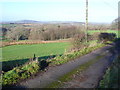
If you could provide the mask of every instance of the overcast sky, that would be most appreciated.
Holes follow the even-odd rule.
[[[0,21],[4,21],[29,20],[46,21],[74,21],[85,22],[85,1],[87,0],[0,0],[0,17]],[[119,0],[88,0],[89,2],[89,22],[104,22],[111,23],[114,19],[118,17],[118,4]]]

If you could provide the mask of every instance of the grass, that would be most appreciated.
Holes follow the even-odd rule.
[[[99,33],[103,32],[114,33],[118,36],[116,37],[120,36],[120,33],[119,35],[118,30],[88,30],[88,33],[91,35],[97,32],[101,32]]]
[[[105,74],[103,78],[104,79],[100,81],[99,89],[100,88],[120,88],[119,84],[120,86],[120,76],[119,78],[120,72],[120,55],[118,59],[117,57],[116,61],[115,59],[112,65],[110,66],[112,67],[109,67]]]
[[[41,44],[27,45],[19,45],[7,46],[2,48],[2,52],[3,56],[2,61],[6,61],[15,60],[23,59],[32,58],[34,54],[38,57],[46,56],[55,55],[63,54],[66,48],[67,49],[70,45],[70,43],[66,42],[62,43],[51,43]]]

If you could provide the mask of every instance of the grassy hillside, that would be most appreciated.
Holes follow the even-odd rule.
[[[66,43],[68,42],[64,43],[51,43],[41,44],[27,45],[16,45],[4,47],[2,49],[3,58],[2,61],[16,60],[21,59],[32,58],[34,54],[38,57],[53,55],[63,54],[63,53],[65,50],[66,49],[69,47],[70,43]]]

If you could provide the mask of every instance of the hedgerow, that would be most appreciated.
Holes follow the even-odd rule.
[[[25,79],[29,77],[38,72],[40,68],[39,63],[38,61],[31,61],[21,66],[17,67],[16,67],[13,69],[9,71],[2,74],[2,85],[4,86],[14,84],[23,79]]]
[[[103,77],[104,78],[100,81],[99,88],[120,88],[119,83],[120,85],[119,79],[120,81],[119,73],[120,75],[119,69],[120,71],[120,55],[119,58],[115,59],[113,62],[113,63],[108,69]]]
[[[75,52],[70,53],[66,54],[63,54],[61,57],[60,55],[55,57],[56,58],[54,58],[48,61],[53,62],[49,64],[52,65],[59,65],[65,63],[78,57],[82,56],[91,52],[97,49],[98,48],[105,46],[104,44],[99,44],[93,47],[87,47]]]

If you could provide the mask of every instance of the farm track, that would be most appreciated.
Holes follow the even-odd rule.
[[[84,85],[83,86],[79,86],[74,83],[76,82],[72,81],[72,86],[69,83],[69,82],[65,84],[66,85],[62,87],[73,87],[73,86],[75,87],[84,88],[82,87],[85,86],[87,87],[85,88],[89,88],[94,87],[98,84],[99,79],[102,78],[103,75],[105,71],[112,61],[110,58],[114,59],[112,58],[114,57],[113,53],[108,50],[113,46],[107,46],[102,48],[92,52],[92,53],[86,55],[74,60],[62,65],[53,67],[48,67],[47,71],[41,73],[34,78],[33,79],[29,79],[25,81],[19,83],[15,86],[12,87],[17,88],[43,88],[50,84],[51,83],[58,80],[58,78],[68,73],[76,68],[81,65],[93,59],[94,59],[99,56],[103,55],[103,53],[106,53],[106,56],[99,60],[94,64],[89,67],[91,68],[88,68],[84,73],[83,71],[83,75],[84,75],[88,72],[90,78],[85,78],[88,80],[83,80],[83,82],[79,81],[78,83],[77,81],[77,84],[84,83],[81,85]],[[78,75],[78,76],[82,77],[83,76],[79,76],[82,74]],[[74,77],[73,80],[75,79]],[[82,79],[84,79],[83,77]],[[91,76],[92,75],[94,76]]]
[[[63,85],[62,88],[97,88],[99,86],[99,82],[102,78],[105,73],[106,69],[110,66],[112,62],[110,61],[114,60],[115,56],[111,54],[109,54],[99,60],[88,68],[88,69],[81,73],[77,73],[79,74],[73,76],[73,80],[69,81],[64,83],[64,87]]]

